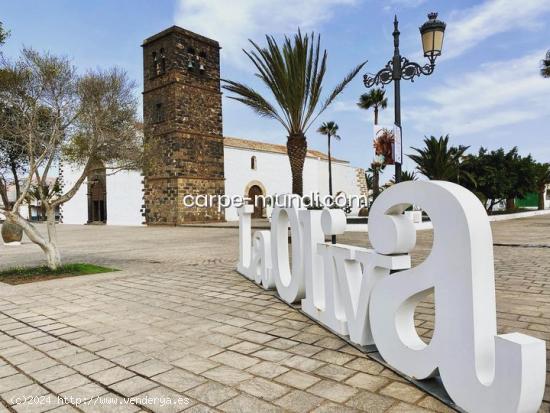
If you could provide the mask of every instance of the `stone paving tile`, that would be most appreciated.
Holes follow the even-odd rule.
[[[29,398],[37,396],[42,396],[48,394],[48,390],[36,384],[31,384],[31,385],[7,392],[2,394],[2,398],[11,405],[15,404],[19,401],[23,401]]]
[[[284,373],[289,371],[289,369],[278,364],[270,362],[264,361],[252,366],[248,369],[246,371],[254,375],[266,378],[271,379]]]
[[[322,379],[316,377],[299,371],[292,370],[275,378],[275,381],[292,386],[299,389],[306,389],[316,383]]]
[[[283,361],[283,365],[293,368],[308,372],[312,371],[326,364],[317,360],[316,360],[301,356],[296,355],[292,357]]]
[[[309,393],[299,390],[294,390],[277,400],[273,403],[283,408],[287,411],[299,413],[302,412],[309,412],[322,403],[324,399],[313,395]]]
[[[259,362],[259,360],[248,356],[242,355],[238,353],[230,351],[225,351],[227,352],[220,353],[210,358],[212,361],[223,364],[240,369],[245,369]]]
[[[283,409],[277,406],[272,405],[266,402],[251,396],[244,395],[240,395],[232,399],[217,407],[224,412],[233,413],[255,413],[259,412],[266,413],[276,413],[283,412]]]
[[[17,374],[0,379],[0,394],[3,394],[12,390],[18,389],[32,384],[32,381],[26,376],[22,374]]]
[[[192,400],[164,387],[158,387],[151,390],[149,390],[137,396],[137,398],[141,398],[148,401],[152,402],[143,405],[145,407],[155,412],[164,413],[176,413],[185,410],[195,404]]]
[[[393,382],[379,392],[384,395],[390,396],[403,401],[414,403],[423,397],[424,393],[419,389],[408,384]]]
[[[76,387],[86,384],[90,382],[86,377],[78,374],[73,374],[75,375],[68,376],[48,382],[46,386],[57,394],[61,394],[61,393]]]
[[[345,381],[346,384],[356,387],[375,392],[389,383],[389,379],[383,377],[362,373],[360,372],[352,377]]]
[[[245,392],[262,399],[270,401],[276,399],[289,392],[291,390],[287,387],[262,378],[254,378],[252,379],[241,383],[238,387],[238,389]]]
[[[240,393],[230,386],[226,386],[215,382],[210,381],[186,392],[187,395],[208,405],[209,406],[216,406],[234,397]]]
[[[355,373],[353,370],[333,364],[329,364],[322,367],[313,372],[317,375],[337,381],[342,381],[350,376]]]
[[[225,384],[233,386],[245,380],[247,380],[254,377],[250,374],[235,368],[227,366],[221,366],[213,369],[209,370],[202,374],[205,377],[219,382]]]
[[[374,393],[366,391],[362,391],[356,395],[352,397],[346,402],[346,406],[370,413],[379,413],[386,412],[391,406],[396,404],[395,400],[389,397]]]
[[[160,383],[177,391],[182,392],[197,386],[205,382],[206,379],[191,373],[185,371],[180,369],[171,369],[173,370],[152,377],[153,381]]]
[[[34,372],[30,372],[26,371],[26,373],[32,373],[32,377],[39,382],[44,383],[48,382],[68,376],[70,376],[76,373],[74,370],[64,365],[59,364],[54,366],[41,370]]]
[[[350,386],[345,385],[331,381],[324,380],[309,388],[307,391],[316,395],[327,399],[336,402],[343,403],[356,393],[358,392],[358,390]]]
[[[144,376],[150,377],[167,371],[172,369],[171,365],[167,363],[161,362],[157,360],[149,360],[139,364],[129,367],[129,369],[140,374]]]
[[[94,374],[90,376],[91,379],[100,383],[104,385],[110,385],[117,382],[127,379],[135,375],[130,371],[123,368],[117,366]]]
[[[137,376],[135,376],[115,384],[111,388],[117,392],[127,397],[131,397],[144,392],[158,386],[157,384],[151,381]]]
[[[314,413],[357,413],[361,411],[359,410],[338,404],[333,402],[325,401],[318,407],[311,412]],[[366,411],[370,413],[367,409]]]
[[[175,360],[172,364],[194,373],[199,374],[205,371],[218,366],[219,364],[212,361],[196,355],[192,354],[186,354],[185,356],[179,359]]]

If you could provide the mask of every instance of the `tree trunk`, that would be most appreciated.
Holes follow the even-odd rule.
[[[377,198],[380,192],[379,185],[379,168],[376,166],[374,166],[373,169],[373,201]]]
[[[20,226],[29,239],[40,247],[46,256],[47,264],[50,269],[55,270],[61,265],[61,259],[57,244],[55,225],[55,213],[54,208],[50,208],[51,213],[48,216],[47,231],[48,229],[48,237],[47,241],[36,228],[36,227],[27,221],[18,214],[11,211],[5,211],[6,219]],[[49,222],[51,218],[53,221]]]
[[[307,152],[307,143],[304,134],[293,134],[288,137],[287,142],[287,152],[290,164],[292,176],[292,193],[303,196],[303,169]]]
[[[59,251],[57,247],[57,237],[55,217],[55,208],[48,204],[45,206],[46,212],[47,225],[48,241],[49,241],[47,254],[48,264],[49,268],[53,269],[57,269],[61,264],[61,259]]]
[[[544,210],[545,208],[545,197],[546,191],[544,187],[543,190],[539,191],[538,196],[538,210]]]
[[[11,159],[10,162],[10,168],[13,176],[15,188],[16,190],[16,199],[18,199],[19,198],[21,194],[19,178],[18,177],[16,164]]]
[[[329,195],[333,196],[332,177],[332,173],[331,154],[331,137],[329,133],[328,135],[328,160],[329,180]]]
[[[378,107],[375,106],[374,109],[374,125],[378,125]]]
[[[506,201],[506,210],[511,210],[515,209],[515,198],[507,198]]]
[[[47,248],[45,252],[47,261],[47,265],[51,270],[55,270],[59,268],[61,265],[61,259],[59,251],[56,245],[50,243]]]

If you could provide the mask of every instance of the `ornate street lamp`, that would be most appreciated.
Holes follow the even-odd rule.
[[[428,58],[429,62],[423,66],[415,62],[411,62],[406,58],[400,55],[399,46],[399,34],[397,17],[395,15],[393,36],[394,40],[394,54],[392,59],[387,63],[385,67],[375,74],[364,74],[364,85],[369,88],[375,85],[385,85],[394,82],[394,101],[395,123],[399,136],[396,136],[394,156],[395,166],[395,182],[401,182],[402,148],[401,127],[400,82],[401,79],[414,81],[414,78],[421,75],[430,75],[434,72],[436,58],[441,55],[444,33],[446,27],[445,23],[437,19],[438,13],[429,13],[427,21],[420,28],[424,56]]]

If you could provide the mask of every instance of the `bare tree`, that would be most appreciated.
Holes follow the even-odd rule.
[[[44,251],[49,268],[56,269],[62,264],[57,242],[55,214],[56,207],[70,200],[76,193],[86,178],[93,164],[100,161],[124,170],[137,165],[141,148],[135,128],[137,103],[134,93],[135,86],[120,69],[91,71],[80,77],[67,58],[25,49],[19,61],[15,64],[3,63],[3,69],[11,81],[3,82],[0,92],[0,98],[5,105],[13,109],[14,116],[10,121],[12,128],[10,133],[24,150],[28,172],[15,203],[0,208],[8,221],[20,225],[28,238]],[[61,159],[82,167],[82,173],[70,188],[65,188],[59,196],[52,197],[45,191],[48,175],[54,171]],[[42,234],[36,227],[21,216],[19,210],[22,203],[28,198],[33,188],[37,188],[38,196],[46,214],[47,234]]]

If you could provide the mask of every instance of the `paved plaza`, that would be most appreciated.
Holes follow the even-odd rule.
[[[266,292],[234,271],[236,265],[238,230],[231,228],[155,228],[60,225],[58,231],[64,262],[88,262],[118,268],[120,272],[56,280],[17,286],[0,284],[0,411],[111,412],[155,411],[292,412],[447,412],[451,410],[277,299],[272,292]],[[499,332],[520,331],[550,341],[550,215],[493,223]],[[27,242],[19,247],[0,246],[0,268],[42,263],[39,248]],[[428,340],[433,329],[433,305],[428,302],[417,308],[417,330]],[[431,231],[421,231],[413,257],[414,264],[420,262],[431,249]],[[358,245],[368,245],[366,233],[348,233],[338,241]],[[550,412],[550,391],[548,386],[542,411]],[[15,403],[31,396],[34,403]],[[133,396],[135,405],[126,403]]]

